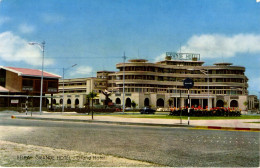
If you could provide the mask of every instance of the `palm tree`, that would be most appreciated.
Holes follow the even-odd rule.
[[[93,100],[96,96],[97,98],[97,93],[93,91],[92,91],[87,95],[86,96],[86,97],[88,100],[91,99],[92,105],[92,121],[93,119]]]
[[[168,103],[170,108],[173,103],[173,100],[172,99],[168,99]]]
[[[135,101],[133,100],[131,103],[132,107],[135,109],[137,105]]]

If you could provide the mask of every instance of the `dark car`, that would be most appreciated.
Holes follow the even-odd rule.
[[[155,110],[147,107],[145,107],[139,111],[141,112],[139,113],[144,114],[155,114]]]

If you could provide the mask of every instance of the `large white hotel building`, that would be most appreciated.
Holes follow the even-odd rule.
[[[83,107],[87,101],[85,95],[92,91],[100,93],[94,103],[102,103],[105,98],[101,91],[106,89],[112,93],[110,98],[114,104],[122,105],[124,101],[126,107],[130,107],[132,100],[136,102],[138,108],[149,106],[153,108],[162,107],[166,108],[169,107],[168,100],[172,98],[174,107],[187,106],[188,90],[183,85],[183,80],[190,77],[194,82],[194,87],[190,89],[189,95],[191,100],[191,106],[214,107],[236,107],[246,111],[248,98],[248,79],[245,75],[245,67],[232,65],[232,63],[216,63],[211,66],[203,66],[204,62],[200,60],[200,54],[166,52],[165,60],[154,63],[149,62],[144,59],[132,59],[125,63],[119,63],[115,66],[119,71],[98,71],[96,78],[86,78],[64,79],[65,106],[70,107]],[[63,91],[63,80],[61,79],[59,83],[59,93],[53,101],[57,103],[61,102]],[[123,87],[125,91],[125,95],[123,95]],[[123,96],[125,99],[123,102]]]

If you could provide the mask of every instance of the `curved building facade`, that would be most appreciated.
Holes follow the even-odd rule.
[[[154,108],[161,107],[169,107],[169,100],[170,98],[174,103],[170,106],[179,107],[187,106],[188,90],[183,85],[183,80],[190,77],[194,82],[194,87],[189,90],[189,94],[191,101],[191,106],[212,107],[235,107],[245,111],[248,92],[247,90],[248,86],[248,79],[245,75],[245,67],[239,66],[234,66],[230,63],[217,63],[212,66],[203,66],[204,62],[200,60],[199,54],[175,53],[176,54],[168,53],[164,61],[153,63],[151,63],[144,59],[134,59],[130,60],[126,63],[120,63],[116,65],[118,72],[108,74],[107,89],[113,93],[110,97],[114,103],[119,104],[125,103],[126,107],[130,107],[132,100],[136,102],[138,107],[141,108],[147,106]],[[123,94],[123,87],[125,91],[125,97]],[[126,99],[123,102],[123,97]]]

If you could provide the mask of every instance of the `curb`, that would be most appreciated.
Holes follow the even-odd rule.
[[[242,131],[255,131],[260,132],[260,129],[258,128],[250,128],[234,127],[228,127],[212,126],[194,126],[194,129],[206,129],[221,130],[227,130]]]
[[[253,131],[260,132],[260,129],[258,128],[251,128],[233,127],[229,127],[211,126],[195,126],[191,125],[173,124],[165,124],[147,123],[143,123],[125,122],[107,121],[89,120],[72,119],[68,119],[50,118],[45,118],[31,117],[27,117],[11,116],[12,119],[28,119],[39,120],[58,121],[62,121],[79,122],[98,123],[109,124],[126,125],[145,126],[151,126],[170,127],[183,127],[195,129],[203,129],[220,130],[239,131]]]
[[[184,127],[193,128],[194,126],[189,125],[173,124],[164,124],[148,123],[141,123],[127,122],[123,122],[109,121],[105,121],[91,120],[87,120],[71,119],[67,119],[51,118],[46,118],[30,117],[21,117],[17,116],[11,119],[26,119],[41,120],[58,121],[65,121],[76,122],[80,122],[97,123],[112,124],[125,125],[129,125],[146,126],[153,126],[170,127]]]

